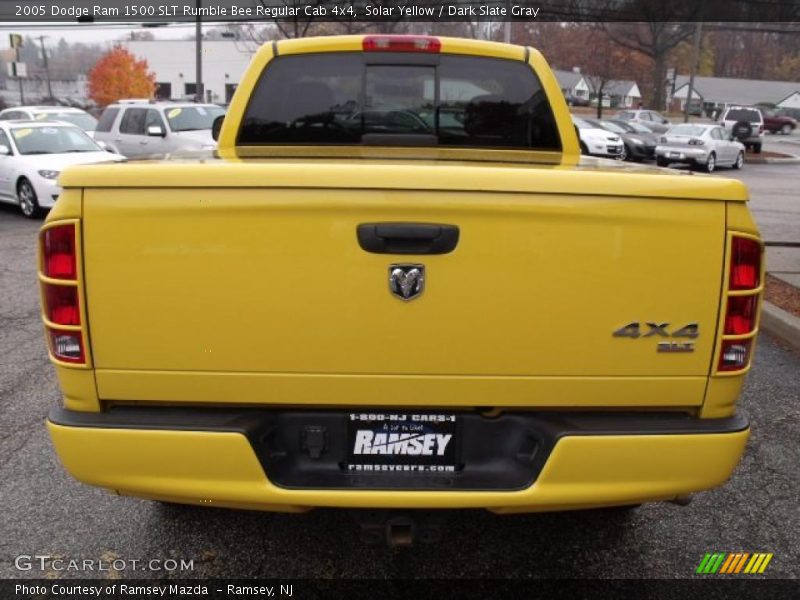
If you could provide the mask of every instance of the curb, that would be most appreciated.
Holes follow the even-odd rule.
[[[766,301],[763,304],[760,321],[760,329],[782,340],[795,350],[800,351],[800,318]]]
[[[800,164],[800,156],[788,155],[786,157],[774,158],[745,158],[745,165],[750,164]]]

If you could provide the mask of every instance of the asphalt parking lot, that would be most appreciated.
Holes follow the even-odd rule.
[[[60,467],[44,428],[44,416],[59,396],[54,376],[46,355],[40,322],[35,267],[36,234],[39,224],[24,219],[11,207],[0,206],[0,525],[0,577],[161,577],[171,573],[131,570],[116,572],[19,571],[14,565],[18,555],[46,555],[68,559],[114,560],[193,559],[194,570],[172,574],[188,577],[224,576],[302,578],[477,577],[653,577],[676,578],[691,576],[704,554],[711,551],[771,552],[775,554],[765,577],[800,577],[800,513],[797,509],[800,490],[800,444],[800,358],[762,334],[742,402],[752,421],[753,433],[741,464],[726,487],[700,494],[687,508],[671,504],[647,505],[627,513],[608,511],[511,516],[497,516],[479,511],[448,512],[444,538],[439,544],[403,550],[364,546],[348,513],[324,509],[299,516],[188,507],[166,507],[136,499],[116,497],[73,481]],[[751,177],[757,179],[764,166],[747,167]]]

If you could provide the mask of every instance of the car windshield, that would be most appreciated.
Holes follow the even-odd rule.
[[[594,129],[598,127],[585,120],[577,117],[572,118],[574,125],[580,129]]]
[[[57,126],[45,127],[23,127],[11,129],[11,133],[20,155],[53,154],[103,151],[98,145],[79,128],[71,126]]]
[[[252,95],[238,135],[238,145],[402,145],[561,150],[560,139],[547,98],[535,73],[523,62],[472,56],[439,55],[434,60],[401,61],[387,53],[368,62],[361,53],[333,53],[278,57],[266,68]]]
[[[97,119],[86,113],[57,113],[50,112],[36,114],[37,120],[47,120],[51,121],[56,120],[70,123],[79,127],[85,131],[95,131],[97,124]]]
[[[731,121],[761,122],[761,117],[758,111],[753,109],[730,109],[724,120]]]
[[[622,127],[610,121],[604,121],[599,122],[603,128],[615,133],[621,134],[622,133],[627,133],[627,131]]]
[[[170,108],[166,108],[164,112],[169,123],[170,129],[174,132],[201,130],[207,130],[211,129],[214,121],[218,116],[222,115],[226,112],[222,107],[211,105],[194,105],[192,106],[183,106]]]
[[[707,128],[702,126],[695,125],[689,124],[682,124],[674,126],[667,132],[671,135],[696,136],[702,136]]]

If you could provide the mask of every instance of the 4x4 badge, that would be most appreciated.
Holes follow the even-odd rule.
[[[389,266],[389,287],[392,294],[401,299],[407,301],[411,300],[419,296],[424,291],[425,275],[425,266],[421,264],[393,264]]]

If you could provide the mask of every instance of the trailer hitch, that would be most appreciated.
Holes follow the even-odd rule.
[[[361,529],[361,538],[364,543],[372,545],[385,544],[392,548],[406,548],[418,543],[435,543],[441,540],[444,516],[440,511],[422,511],[406,510],[402,511],[386,510],[361,510],[350,512]]]

